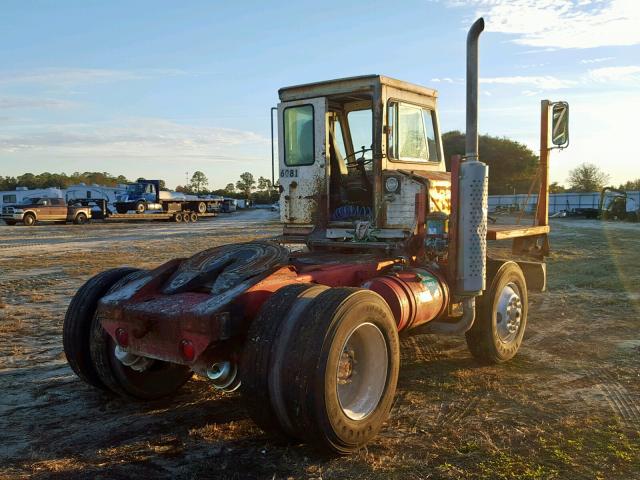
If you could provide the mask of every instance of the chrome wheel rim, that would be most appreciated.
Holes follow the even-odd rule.
[[[374,324],[367,322],[359,325],[352,330],[341,348],[336,370],[336,385],[338,401],[343,412],[347,417],[353,420],[362,420],[373,412],[378,405],[384,393],[388,370],[388,355],[385,337],[379,328]]]
[[[519,332],[522,319],[523,309],[519,288],[513,283],[508,283],[502,290],[499,296],[495,316],[497,334],[500,340],[505,343],[509,343],[515,339]]]

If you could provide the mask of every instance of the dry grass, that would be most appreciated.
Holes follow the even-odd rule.
[[[495,479],[640,478],[640,386],[638,376],[640,296],[636,287],[640,282],[640,230],[614,230],[615,224],[554,222],[551,242],[554,252],[548,264],[549,293],[531,296],[530,320],[523,347],[514,361],[498,366],[478,366],[470,357],[462,339],[422,336],[403,339],[401,379],[391,417],[375,441],[361,451],[347,458],[322,455],[306,445],[282,445],[258,431],[241,408],[239,395],[216,395],[202,378],[193,380],[175,398],[149,403],[131,403],[106,396],[83,385],[62,362],[60,323],[70,295],[91,275],[125,263],[147,269],[178,255],[241,239],[235,231],[185,237],[180,244],[160,239],[119,243],[98,255],[69,252],[47,255],[46,260],[25,255],[17,267],[0,259],[0,268],[16,275],[31,268],[56,267],[56,275],[40,283],[26,279],[0,283],[0,342],[9,338],[21,348],[3,349],[3,368],[19,365],[19,376],[0,376],[0,391],[5,392],[6,413],[0,419],[0,428],[7,436],[0,451],[0,477],[16,478],[27,475],[45,478],[252,478]],[[27,286],[33,296],[31,305],[15,306]],[[263,224],[245,230],[265,230]],[[101,229],[103,237],[113,230]]]

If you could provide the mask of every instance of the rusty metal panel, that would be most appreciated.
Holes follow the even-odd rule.
[[[320,222],[325,212],[327,165],[326,157],[327,153],[327,98],[313,98],[311,99],[278,104],[279,181],[282,189],[280,197],[280,214],[282,223],[313,226]],[[312,105],[314,113],[314,164],[308,165],[290,166],[286,164],[285,153],[284,124],[284,109],[303,105]]]

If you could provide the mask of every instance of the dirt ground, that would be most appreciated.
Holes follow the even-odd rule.
[[[23,227],[0,226],[0,478],[128,479],[137,478],[288,478],[537,479],[640,478],[640,224],[561,219],[553,221],[551,241],[554,252],[548,263],[549,291],[530,297],[529,323],[522,348],[515,360],[500,366],[480,366],[470,357],[463,339],[425,335],[404,338],[399,386],[392,414],[379,436],[365,449],[350,457],[326,457],[303,445],[278,445],[253,425],[241,408],[238,394],[217,394],[205,380],[196,378],[171,399],[147,403],[130,403],[102,394],[83,384],[66,364],[61,341],[62,320],[71,296],[85,280],[104,269],[124,265],[147,268],[218,244],[274,235],[279,231],[274,213],[254,210],[190,225],[150,224],[105,224]]]

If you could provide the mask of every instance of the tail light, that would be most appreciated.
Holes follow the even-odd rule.
[[[186,361],[190,362],[194,360],[195,356],[195,348],[193,344],[190,340],[184,339],[180,342],[180,351],[182,356]]]

